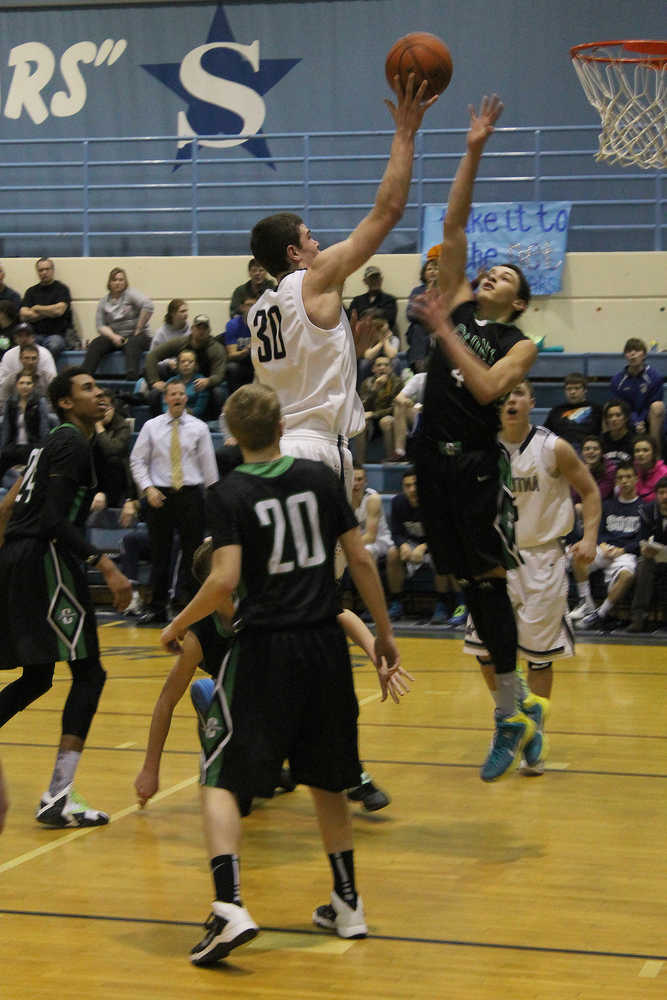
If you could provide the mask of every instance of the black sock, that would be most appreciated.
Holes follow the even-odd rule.
[[[234,903],[242,906],[240,894],[240,864],[238,856],[234,854],[226,854],[214,857],[209,861],[214,881],[216,900],[221,902]]]
[[[353,850],[328,854],[334,878],[334,890],[340,898],[346,902],[353,910],[357,906],[357,894],[355,884]]]
[[[496,674],[508,673],[516,670],[517,634],[515,618],[507,590],[506,579],[496,577],[473,580],[463,588],[467,606],[480,639],[488,651],[494,663]]]

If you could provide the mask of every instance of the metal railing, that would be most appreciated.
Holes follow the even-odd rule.
[[[0,250],[4,256],[31,255],[47,244],[49,254],[63,256],[165,254],[248,253],[248,232],[258,217],[277,211],[297,211],[325,245],[348,233],[371,206],[387,160],[392,132],[348,132],[274,133],[262,135],[272,152],[270,160],[255,158],[243,147],[220,151],[191,146],[189,160],[177,156],[178,136],[162,136],[0,140],[0,211],[3,221]],[[476,201],[565,200],[573,202],[568,245],[569,250],[663,250],[667,225],[662,172],[596,164],[597,128],[586,126],[499,128],[484,155],[475,191]],[[464,145],[465,129],[423,130],[418,134],[412,188],[404,216],[383,245],[383,252],[412,252],[418,247],[423,205],[444,202]]]

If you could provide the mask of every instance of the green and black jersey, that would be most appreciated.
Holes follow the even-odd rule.
[[[42,445],[31,452],[5,535],[6,542],[20,538],[31,538],[45,540],[56,539],[82,559],[97,551],[85,541],[85,525],[97,484],[93,452],[90,442],[78,428],[71,424],[63,423],[51,431]]]
[[[422,416],[422,427],[424,435],[434,441],[460,442],[464,450],[482,450],[495,445],[495,438],[500,426],[497,400],[485,406],[478,402],[466,387],[462,373],[452,365],[439,345],[432,353],[426,378]],[[451,315],[452,322],[468,348],[490,367],[506,355],[515,344],[527,338],[514,324],[477,320],[475,314],[475,301],[471,300],[458,306]]]
[[[333,472],[322,463],[284,456],[272,462],[241,465],[208,492],[207,520],[211,529],[214,550],[227,545],[240,545],[242,549],[242,580],[239,590],[240,599],[239,613],[245,627],[268,629],[287,629],[335,618],[339,610],[334,575],[334,548],[339,535],[359,526],[346,498],[343,487]]]

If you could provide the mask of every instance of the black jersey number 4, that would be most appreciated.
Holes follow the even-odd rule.
[[[257,355],[258,360],[263,363],[284,358],[286,353],[281,327],[282,319],[278,306],[274,305],[267,310],[261,309],[256,312],[254,319],[254,324],[260,344]]]

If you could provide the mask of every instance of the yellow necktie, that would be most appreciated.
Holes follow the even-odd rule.
[[[181,448],[179,434],[179,424],[178,420],[173,420],[170,447],[171,471],[172,488],[177,491],[183,487],[184,481],[182,463]]]

